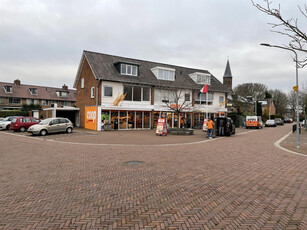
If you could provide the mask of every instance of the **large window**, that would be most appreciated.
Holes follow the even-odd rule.
[[[9,104],[21,104],[21,98],[9,98]]]
[[[2,97],[0,97],[0,104],[4,104],[4,98]]]
[[[200,94],[198,97],[198,93],[195,93],[195,104],[206,104],[207,94]],[[213,93],[208,93],[208,105],[212,105],[213,103],[214,96]]]
[[[49,101],[47,100],[42,100],[42,105],[45,106],[49,104]]]
[[[175,71],[168,70],[162,69],[158,69],[158,79],[163,80],[167,80],[174,81],[175,79]]]
[[[109,86],[104,86],[104,96],[108,97],[112,97],[113,95],[113,88]]]
[[[141,94],[142,88],[143,87],[134,86],[133,89],[133,101],[141,101],[142,97],[141,99],[142,96]]]
[[[124,95],[126,92],[126,96],[124,100],[129,101],[150,101],[150,89],[149,87],[145,87],[135,86],[124,85],[124,91],[123,89]]]
[[[149,101],[150,99],[150,88],[148,87],[143,87],[143,101]]]
[[[174,81],[175,79],[175,69],[168,68],[164,67],[158,67],[160,66],[153,68],[151,70],[157,78],[157,79],[162,80]]]
[[[189,93],[185,93],[185,101],[188,101],[186,102],[190,101],[190,94]]]
[[[211,85],[211,75],[206,73],[204,73],[196,72],[188,75],[198,84],[207,85],[205,84]]]
[[[137,76],[138,74],[138,70],[137,66],[133,65],[123,64],[121,64],[121,74],[128,75]]]
[[[224,102],[224,97],[222,96],[219,97],[219,102],[220,104]]]
[[[59,97],[69,97],[69,92],[65,91],[58,91],[56,92]]]

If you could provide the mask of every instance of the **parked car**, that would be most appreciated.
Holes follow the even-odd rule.
[[[276,125],[284,125],[284,123],[281,118],[275,118],[275,121]]]
[[[24,132],[31,126],[40,122],[40,120],[34,117],[16,117],[18,118],[14,118],[11,122],[10,127],[11,130]]]
[[[294,121],[290,118],[285,118],[284,121],[284,123],[292,123]]]
[[[0,122],[0,130],[6,130],[4,129],[8,130],[10,129],[10,127],[11,121],[15,118],[20,117],[22,116],[9,116],[7,117],[3,120]]]
[[[64,132],[71,133],[73,129],[73,125],[71,121],[69,119],[65,118],[49,118],[47,119],[46,119],[37,124],[33,125],[28,129],[28,133],[35,135],[39,135],[44,136],[47,134],[51,133],[55,133]]]
[[[267,120],[265,124],[266,127],[276,127],[277,126],[275,122],[275,120]]]
[[[6,118],[0,117],[0,122],[4,120]]]

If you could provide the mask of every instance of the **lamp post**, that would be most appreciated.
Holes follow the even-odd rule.
[[[296,72],[296,95],[297,113],[297,122],[296,126],[297,136],[297,149],[301,148],[300,147],[300,141],[299,124],[299,99],[298,82],[298,57],[296,51],[292,49],[285,47],[274,45],[273,45],[266,43],[261,43],[260,45],[269,47],[273,47],[282,49],[291,51],[295,54]]]

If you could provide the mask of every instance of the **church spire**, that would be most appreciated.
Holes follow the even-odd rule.
[[[233,76],[232,75],[230,66],[229,62],[229,58],[228,57],[226,67],[223,78],[223,83],[228,89],[232,90],[232,80]]]
[[[230,67],[229,60],[228,58],[226,68],[224,73],[224,77],[231,77],[232,78],[231,68]]]

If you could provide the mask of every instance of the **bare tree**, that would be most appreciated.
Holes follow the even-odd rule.
[[[296,109],[296,105],[297,107],[296,102],[296,92],[292,91],[291,90],[288,94],[288,104],[292,112],[293,111],[297,110]],[[294,118],[294,112],[293,113],[293,117],[291,118]]]
[[[259,10],[270,16],[275,18],[279,21],[276,23],[269,23],[273,29],[271,31],[282,35],[290,38],[289,45],[283,45],[284,47],[293,49],[298,51],[307,52],[307,48],[305,46],[307,43],[307,36],[305,32],[299,27],[298,18],[294,18],[286,19],[282,16],[281,11],[281,7],[275,8],[272,7],[272,2],[268,0],[263,0],[264,3],[262,4],[255,3],[254,0],[251,0],[252,4]],[[307,6],[302,7],[298,6],[298,10],[303,17],[307,19]],[[307,63],[307,57],[305,57],[298,61],[299,67],[304,67]]]
[[[274,89],[276,90],[271,90],[268,92],[272,95],[273,101],[274,99],[276,109],[276,113],[280,115],[284,115],[286,113],[287,109],[288,102],[288,98],[287,94],[278,89]]]
[[[190,90],[186,90],[182,89],[176,90],[168,88],[169,89],[165,89],[161,90],[161,93],[162,101],[166,106],[169,109],[173,111],[178,115],[178,123],[177,128],[180,128],[180,113],[181,113],[188,109],[192,105],[191,100],[191,96],[193,96],[189,93],[194,91]]]
[[[268,87],[266,85],[259,83],[243,83],[245,84],[240,84],[235,87],[233,91],[234,91],[235,94],[245,98],[249,96],[251,96],[255,99],[257,100],[264,99],[265,95],[265,92],[268,91]]]

